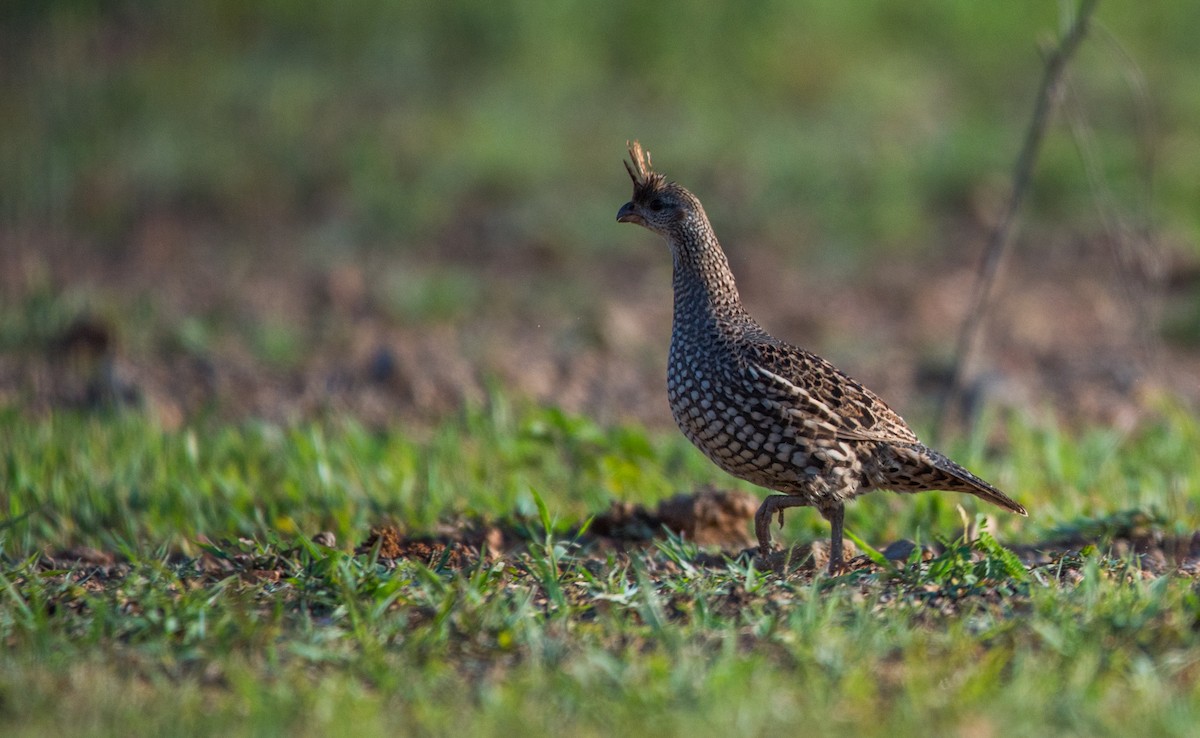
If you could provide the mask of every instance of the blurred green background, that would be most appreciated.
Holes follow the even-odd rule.
[[[552,2],[105,2],[10,2],[3,13],[2,186],[5,220],[63,226],[102,247],[119,241],[132,222],[158,211],[180,213],[232,231],[275,225],[306,230],[311,248],[381,245],[401,249],[421,248],[472,219],[494,221],[491,245],[499,249],[538,241],[564,249],[603,249],[635,240],[630,230],[608,227],[625,189],[619,164],[626,138],[641,138],[672,176],[723,202],[728,228],[747,229],[802,250],[921,248],[941,218],[959,217],[974,197],[1003,185],[1025,127],[1040,71],[1039,43],[1053,38],[1067,4],[1044,0],[997,3],[939,2]],[[1195,133],[1200,113],[1200,9],[1189,3],[1103,3],[1096,32],[1072,67],[1071,92],[1092,126],[1110,183],[1131,206],[1144,194],[1137,167],[1151,150],[1157,163],[1154,213],[1194,241],[1200,221],[1200,142]],[[1036,187],[1038,214],[1085,221],[1092,215],[1089,188],[1068,134],[1050,139]],[[1130,88],[1134,74],[1143,75],[1144,90]]]
[[[657,167],[700,194],[725,241],[743,243],[735,267],[758,257],[815,275],[854,272],[909,258],[925,263],[971,244],[958,263],[972,265],[1003,199],[1033,103],[1046,46],[1058,35],[1074,5],[1063,2],[7,2],[0,11],[0,220],[7,315],[0,330],[8,347],[57,330],[76,312],[100,312],[125,325],[125,350],[169,345],[210,351],[228,325],[252,324],[246,340],[266,364],[283,366],[312,350],[310,336],[291,334],[298,313],[285,298],[263,317],[173,296],[194,281],[243,283],[249,277],[364,265],[368,290],[382,295],[397,321],[463,324],[507,308],[489,289],[497,271],[516,265],[523,275],[508,292],[567,293],[552,310],[571,311],[598,298],[590,291],[589,269],[623,264],[626,272],[660,269],[663,254],[647,248],[647,234],[612,223],[630,185],[620,164],[626,139],[639,138],[654,154]],[[1048,135],[1024,223],[1035,252],[1053,233],[1088,240],[1104,232],[1106,219],[1150,229],[1161,242],[1194,258],[1200,249],[1200,5],[1177,3],[1101,3],[1092,35],[1071,65],[1065,106]],[[54,329],[20,327],[48,311],[30,307],[32,294],[66,303]],[[158,343],[137,338],[146,316],[171,315]],[[1095,157],[1092,175],[1080,160],[1081,143]],[[1184,320],[1179,335],[1190,336],[1194,321]]]

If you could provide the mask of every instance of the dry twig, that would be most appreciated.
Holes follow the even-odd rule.
[[[939,409],[937,426],[940,431],[944,430],[961,398],[966,369],[978,343],[985,314],[993,292],[997,274],[1011,243],[1017,213],[1029,189],[1036,160],[1055,105],[1058,101],[1061,84],[1067,64],[1087,33],[1089,21],[1099,0],[1081,0],[1076,16],[1057,46],[1047,57],[1034,109],[1021,150],[1015,165],[1009,197],[1001,218],[991,236],[978,273],[975,300],[963,323],[957,342],[951,379]]]

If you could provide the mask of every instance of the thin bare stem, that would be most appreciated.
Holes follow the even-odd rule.
[[[961,398],[966,370],[979,342],[984,317],[992,297],[998,272],[1011,243],[1017,214],[1029,190],[1035,165],[1054,107],[1058,100],[1061,83],[1068,62],[1087,33],[1089,22],[1098,0],[1081,0],[1074,21],[1046,59],[1040,86],[1029,126],[1013,172],[1012,185],[1005,209],[988,243],[976,280],[975,300],[964,321],[957,340],[952,376],[939,408],[937,425],[939,432],[944,431]]]

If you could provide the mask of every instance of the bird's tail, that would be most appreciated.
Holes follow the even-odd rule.
[[[933,468],[935,475],[932,486],[935,488],[971,494],[992,504],[1023,516],[1028,516],[1025,508],[1000,490],[938,452],[926,447],[923,450],[927,460]]]

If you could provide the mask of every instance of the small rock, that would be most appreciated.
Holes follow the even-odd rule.
[[[906,539],[901,539],[890,544],[882,551],[884,557],[890,561],[906,561],[916,548],[916,543]]]
[[[336,537],[334,533],[330,531],[322,531],[313,536],[312,539],[313,543],[330,548],[336,548]]]

